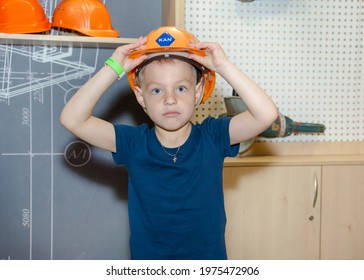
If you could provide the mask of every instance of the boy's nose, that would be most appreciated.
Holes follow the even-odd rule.
[[[168,92],[165,96],[164,105],[169,106],[176,104],[177,101],[176,100],[175,94],[171,92]]]

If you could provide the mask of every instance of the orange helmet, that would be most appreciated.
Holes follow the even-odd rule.
[[[50,30],[51,25],[40,3],[36,0],[2,0],[0,3],[0,32],[5,33],[35,33],[44,32]]]
[[[215,72],[207,68],[193,60],[187,58],[189,53],[197,54],[202,56],[206,55],[204,51],[187,46],[191,43],[198,41],[194,35],[185,30],[170,26],[164,26],[150,32],[147,36],[147,41],[144,48],[131,53],[129,57],[134,59],[146,54],[148,57],[142,64],[133,69],[128,72],[128,78],[130,86],[134,90],[137,83],[137,76],[140,69],[150,62],[159,59],[168,57],[183,60],[191,64],[200,71],[204,79],[204,93],[200,102],[203,102],[210,97],[214,88],[216,78],[215,76]]]
[[[54,11],[52,21],[52,26],[62,28],[71,29],[86,35],[96,37],[118,37],[119,35],[118,31],[112,28],[111,19],[106,7],[101,1],[97,0],[61,0]]]

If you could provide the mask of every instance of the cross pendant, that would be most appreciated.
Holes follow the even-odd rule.
[[[175,164],[177,160],[177,157],[175,155],[173,159],[172,159]]]

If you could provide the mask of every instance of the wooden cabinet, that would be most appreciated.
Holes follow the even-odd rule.
[[[246,159],[236,159],[226,162],[224,170],[224,181],[225,203],[227,218],[226,240],[229,259],[364,259],[364,157],[359,155],[344,158],[340,156],[296,157],[254,157]]]
[[[321,259],[364,259],[364,166],[346,165],[348,166],[323,166],[322,210],[321,239]]]
[[[224,182],[227,219],[227,226],[226,235],[228,255],[230,259],[319,259],[320,225],[320,196],[315,188],[320,180],[321,169],[317,166],[276,166],[274,167],[229,167],[224,170]],[[313,204],[317,193],[317,199],[314,208]]]

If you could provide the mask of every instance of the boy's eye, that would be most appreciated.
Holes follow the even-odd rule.
[[[177,88],[177,92],[182,93],[180,92],[184,92],[188,89],[184,86],[180,86]]]
[[[157,88],[156,88],[151,91],[153,95],[154,94],[160,94],[161,92],[161,90]]]

